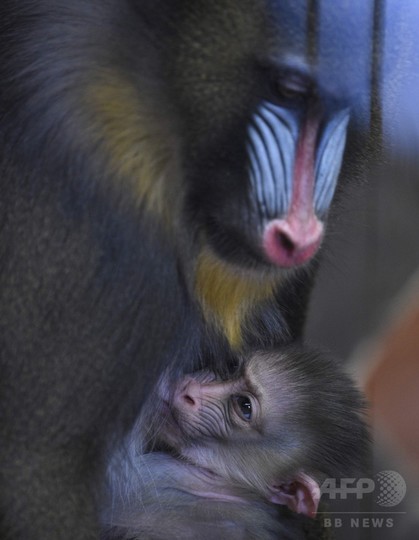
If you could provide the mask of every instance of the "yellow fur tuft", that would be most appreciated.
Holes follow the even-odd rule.
[[[218,258],[208,249],[204,249],[198,257],[195,283],[197,295],[201,302],[205,318],[209,321],[216,324],[225,334],[232,348],[237,349],[241,346],[243,326],[246,317],[257,304],[272,297],[273,292],[278,280],[271,277],[263,279],[263,277],[244,273],[228,265]]]
[[[161,117],[165,112],[155,112],[145,95],[140,95],[133,82],[127,77],[119,73],[108,70],[88,86],[87,99],[90,114],[94,115],[93,121],[94,131],[93,135],[104,148],[111,167],[119,178],[127,179],[132,183],[133,195],[137,202],[167,221],[171,218],[167,215],[174,206],[179,190],[174,186],[173,177],[169,183],[166,177],[169,173],[173,176],[177,175],[176,156],[176,147],[167,128],[167,119]]]

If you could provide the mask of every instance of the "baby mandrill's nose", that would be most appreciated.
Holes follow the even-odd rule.
[[[174,399],[174,403],[177,408],[181,410],[196,410],[200,408],[201,402],[201,387],[200,383],[190,378],[185,384],[183,384],[181,388],[175,392]]]

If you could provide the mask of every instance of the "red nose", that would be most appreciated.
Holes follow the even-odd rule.
[[[265,229],[263,236],[263,248],[266,256],[270,262],[280,267],[287,268],[300,265],[310,260],[318,250],[322,241],[324,228],[322,223],[313,215],[307,221],[302,222],[292,216],[287,219],[275,220],[269,222]]]

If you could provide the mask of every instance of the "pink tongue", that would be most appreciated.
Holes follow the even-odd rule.
[[[287,268],[302,264],[310,260],[319,248],[323,235],[323,225],[313,213],[306,221],[301,222],[298,216],[292,214],[286,219],[274,220],[268,223],[263,235],[263,247],[266,255],[270,262],[281,267]]]

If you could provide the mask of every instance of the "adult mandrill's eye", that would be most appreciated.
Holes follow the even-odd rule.
[[[314,91],[312,82],[309,77],[302,73],[291,70],[280,70],[271,72],[271,90],[274,98],[285,105],[296,106],[313,94]]]
[[[247,421],[250,421],[252,417],[252,405],[251,401],[249,397],[240,395],[235,395],[237,396],[233,396],[233,401],[235,405],[236,412],[240,415],[241,418]]]
[[[298,101],[306,97],[309,91],[307,85],[302,80],[291,78],[286,79],[277,81],[276,86],[276,92],[279,98],[281,99],[293,101]]]

